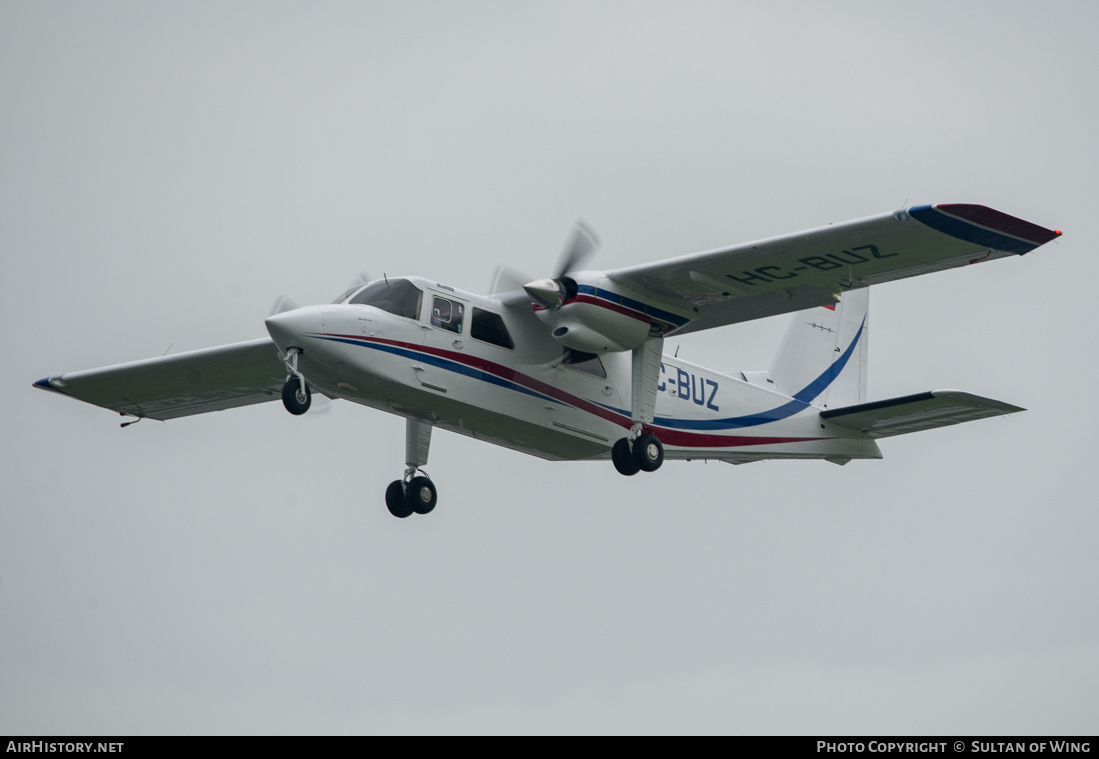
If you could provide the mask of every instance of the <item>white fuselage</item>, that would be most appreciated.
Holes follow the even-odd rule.
[[[315,390],[548,459],[607,459],[614,442],[628,434],[630,427],[631,356],[628,352],[600,354],[601,370],[590,362],[566,362],[562,349],[532,312],[502,306],[497,300],[460,291],[420,278],[405,278],[424,293],[416,318],[395,315],[372,305],[344,304],[301,308],[268,319],[268,328],[279,349],[301,348],[300,370]],[[720,459],[734,463],[773,458],[825,458],[841,462],[854,458],[881,458],[877,444],[863,433],[826,422],[819,416],[820,408],[753,382],[665,356],[662,362],[654,422],[647,428],[661,439],[668,459]],[[476,310],[497,315],[506,326],[513,348],[474,337],[470,315]],[[466,316],[456,331],[439,325],[438,299],[449,302],[447,307]]]

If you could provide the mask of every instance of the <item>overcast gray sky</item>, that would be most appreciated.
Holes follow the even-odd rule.
[[[9,404],[0,436],[0,733],[1097,733],[1099,729],[1099,604],[1095,454],[1096,310],[1096,5],[1090,2],[760,3],[700,2],[0,2],[0,311],[5,329],[0,374]],[[441,498],[430,518],[392,519],[381,494],[404,467],[401,419],[336,402],[326,416],[293,418],[278,403],[119,430],[116,414],[32,389],[42,376],[264,336],[262,320],[280,293],[304,302],[329,301],[360,273],[417,274],[483,292],[497,263],[547,276],[574,219],[585,217],[604,239],[597,266],[611,268],[776,235],[913,204],[978,202],[1065,232],[1063,239],[1026,256],[873,288],[870,398],[955,387],[1027,407],[1028,413],[882,441],[882,462],[776,462],[738,466],[671,461],[655,475],[623,479],[609,463],[550,463],[439,431],[428,466]],[[785,318],[683,337],[679,356],[723,370],[766,369]]]

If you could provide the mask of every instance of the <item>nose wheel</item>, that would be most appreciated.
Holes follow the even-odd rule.
[[[292,415],[301,415],[307,412],[311,404],[311,394],[308,384],[298,368],[298,357],[302,352],[300,348],[292,347],[287,350],[282,359],[288,370],[288,377],[282,389],[282,399],[285,407]]]
[[[292,415],[301,415],[307,412],[311,405],[311,393],[307,384],[303,385],[297,376],[292,376],[284,385],[282,391],[282,399],[285,407]]]

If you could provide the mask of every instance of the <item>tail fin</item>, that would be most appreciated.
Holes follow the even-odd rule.
[[[869,287],[845,292],[839,304],[811,309],[794,315],[772,364],[770,375],[777,389],[799,400],[828,408],[858,404],[865,402],[869,329]]]

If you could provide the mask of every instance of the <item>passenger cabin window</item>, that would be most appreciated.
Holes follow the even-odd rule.
[[[497,314],[474,307],[472,311],[471,328],[470,335],[475,339],[499,346],[508,349],[514,349],[514,343],[501,317]]]
[[[392,314],[411,319],[418,319],[422,302],[422,291],[407,280],[401,279],[377,281],[367,286],[352,298],[348,303],[373,306]]]
[[[596,377],[605,379],[607,375],[604,367],[598,355],[566,348],[564,354],[562,363],[566,366],[570,368]]]
[[[464,306],[459,302],[436,296],[434,297],[430,322],[432,326],[448,330],[460,334],[464,315]]]

